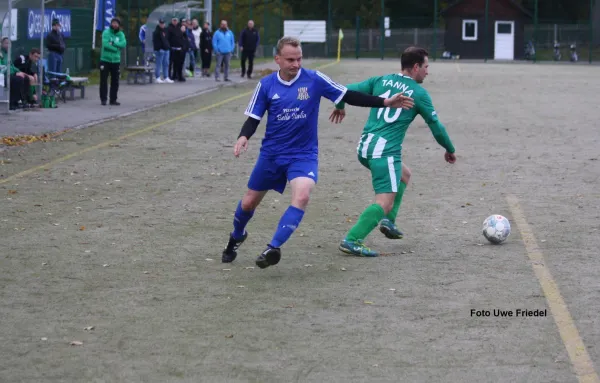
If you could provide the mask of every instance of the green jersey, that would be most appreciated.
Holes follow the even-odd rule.
[[[111,63],[121,63],[121,50],[126,47],[126,40],[125,36],[123,32],[119,30],[116,33],[112,28],[108,28],[103,31],[102,36],[102,41],[101,54],[100,61]]]
[[[380,158],[388,156],[400,155],[403,141],[409,126],[417,115],[421,115],[431,130],[437,142],[449,152],[454,153],[455,149],[444,127],[440,122],[428,92],[410,77],[400,74],[389,74],[384,76],[372,77],[363,82],[346,85],[348,89],[388,99],[398,93],[402,93],[407,96],[413,98],[415,106],[409,110],[390,108],[372,108],[357,149],[360,156],[364,158]],[[344,102],[335,105],[339,109],[344,109]]]

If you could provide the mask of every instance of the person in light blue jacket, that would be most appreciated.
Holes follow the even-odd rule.
[[[227,20],[221,20],[220,29],[214,33],[212,42],[217,61],[215,71],[215,77],[216,81],[220,81],[220,69],[223,64],[224,80],[226,81],[230,81],[229,76],[229,69],[231,57],[234,51],[235,47],[234,35],[228,28]]]

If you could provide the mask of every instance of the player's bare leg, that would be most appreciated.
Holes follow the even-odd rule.
[[[248,235],[245,229],[248,222],[252,217],[256,208],[267,193],[267,191],[257,191],[249,189],[238,204],[235,214],[233,223],[234,229],[230,236],[228,244],[222,255],[222,263],[228,263],[233,262],[237,256],[237,250],[241,244],[245,241]]]
[[[292,191],[292,195],[291,204],[281,218],[278,224],[277,229],[271,241],[266,249],[256,258],[256,265],[263,269],[270,266],[275,265],[281,260],[281,246],[287,241],[298,226],[303,217],[306,208],[309,202],[310,195],[315,185],[315,181],[307,177],[298,177],[293,179],[290,183]]]
[[[367,236],[375,229],[384,216],[392,210],[395,198],[397,193],[380,193],[376,195],[376,203],[369,206],[365,209],[354,226],[350,230],[339,246],[339,250],[345,253],[358,256],[369,257],[378,257],[379,253],[365,246],[364,241]]]
[[[398,228],[395,223],[396,218],[401,204],[403,195],[411,176],[411,172],[409,168],[402,163],[401,180],[398,190],[395,197],[393,206],[389,213],[387,213],[385,218],[381,221],[379,229],[388,239],[403,239],[403,233]]]

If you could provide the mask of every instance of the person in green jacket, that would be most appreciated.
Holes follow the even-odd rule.
[[[120,30],[121,24],[119,19],[115,17],[111,21],[111,26],[103,31],[100,64],[100,97],[102,105],[106,105],[108,93],[108,76],[110,75],[111,79],[110,92],[110,105],[120,105],[117,99],[119,84],[121,56],[121,50],[126,47],[126,39],[124,33]]]

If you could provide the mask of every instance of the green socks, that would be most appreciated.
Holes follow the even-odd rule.
[[[348,241],[364,240],[373,229],[375,229],[381,220],[385,216],[385,212],[381,206],[377,204],[372,204],[366,208],[360,216],[356,224],[351,228],[346,237]]]
[[[395,224],[395,222],[402,200],[403,194],[407,186],[407,184],[402,181],[401,181],[399,186],[398,191],[396,194],[393,207],[390,211],[386,216],[386,218]]]

